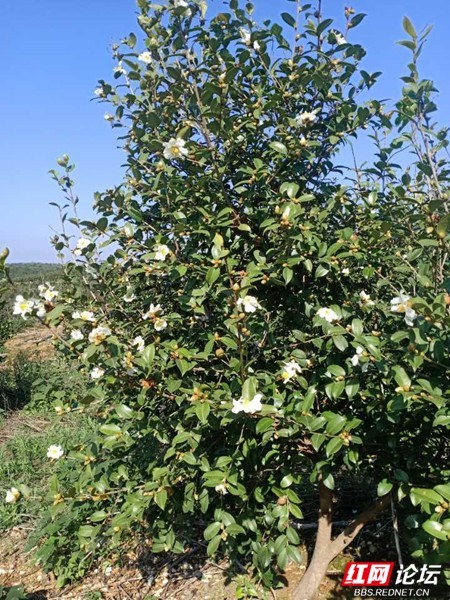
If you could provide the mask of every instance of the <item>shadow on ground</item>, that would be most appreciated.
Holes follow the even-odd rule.
[[[0,600],[47,600],[47,593],[44,591],[39,591],[28,594],[25,591],[22,586],[7,587],[9,588],[0,587]]]

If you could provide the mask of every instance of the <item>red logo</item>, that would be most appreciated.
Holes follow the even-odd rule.
[[[342,586],[388,586],[391,578],[394,566],[394,562],[349,562],[346,566],[342,582]]]

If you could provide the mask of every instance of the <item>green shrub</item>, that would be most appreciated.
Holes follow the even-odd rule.
[[[73,258],[65,269],[67,290],[45,306],[48,326],[61,325],[60,349],[77,360],[90,382],[83,402],[98,414],[98,430],[84,450],[71,452],[51,490],[60,500],[51,506],[41,530],[40,561],[58,574],[60,583],[82,573],[99,548],[119,549],[129,537],[147,536],[153,552],[181,553],[203,532],[207,554],[225,553],[232,561],[251,562],[264,585],[273,586],[290,560],[301,561],[296,523],[303,518],[301,493],[307,482],[314,484],[320,496],[319,531],[315,552],[295,598],[312,598],[331,559],[344,549],[367,521],[393,502],[411,516],[413,556],[441,563],[449,548],[448,507],[450,496],[446,442],[450,420],[448,411],[449,279],[447,258],[449,242],[447,132],[431,128],[434,88],[417,75],[417,59],[424,40],[406,19],[407,46],[414,53],[402,98],[391,110],[378,101],[363,101],[378,76],[359,69],[365,50],[352,40],[353,30],[364,17],[346,8],[345,38],[309,4],[293,16],[283,12],[283,24],[254,24],[251,5],[230,0],[230,11],[205,21],[206,2],[161,6],[139,0],[139,24],[145,35],[145,49],[131,33],[114,52],[119,62],[114,85],[101,81],[95,95],[114,106],[108,119],[121,133],[127,155],[127,175],[123,184],[96,196],[97,220],[89,222],[61,213],[81,230],[78,242],[65,232],[54,241],[58,252],[71,251]],[[334,539],[329,522],[342,479],[352,473],[377,483],[379,497]],[[375,164],[362,168],[338,167],[345,159],[336,155],[368,129],[375,143]],[[64,173],[52,172],[75,209],[77,202],[71,177],[74,166],[65,154],[58,161]],[[408,168],[399,165],[398,152],[408,156]]]

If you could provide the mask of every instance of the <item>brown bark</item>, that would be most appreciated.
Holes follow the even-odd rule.
[[[383,496],[367,507],[333,540],[331,536],[332,530],[332,505],[333,493],[320,481],[319,485],[320,505],[318,523],[318,530],[312,559],[299,584],[293,593],[292,600],[315,600],[321,582],[325,576],[330,562],[344,550],[353,540],[365,525],[373,519],[378,513],[386,508],[390,502],[390,495]]]

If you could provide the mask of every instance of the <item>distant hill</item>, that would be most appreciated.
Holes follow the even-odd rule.
[[[25,281],[29,282],[34,281],[44,282],[47,281],[51,282],[59,278],[62,268],[60,264],[54,263],[48,263],[28,262],[26,263],[9,263],[10,274],[11,278],[14,282],[20,282]]]

